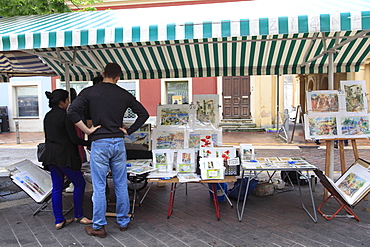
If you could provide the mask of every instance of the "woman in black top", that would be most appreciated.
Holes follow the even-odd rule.
[[[50,171],[53,185],[52,194],[52,202],[55,219],[56,229],[60,229],[72,222],[73,219],[65,219],[63,214],[62,195],[64,187],[64,179],[66,175],[75,186],[73,198],[74,200],[74,221],[85,224],[90,224],[92,221],[84,216],[83,207],[83,199],[86,182],[81,171],[81,162],[78,150],[78,145],[89,146],[89,142],[77,137],[75,127],[65,112],[69,104],[68,91],[60,89],[57,89],[52,92],[44,92],[49,100],[49,105],[52,109],[45,115],[44,122],[45,142],[46,144],[43,165],[45,169]]]

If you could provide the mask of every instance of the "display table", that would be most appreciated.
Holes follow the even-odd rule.
[[[317,220],[317,217],[314,199],[311,187],[311,182],[309,177],[303,174],[304,171],[308,172],[316,170],[317,168],[311,164],[299,166],[300,165],[287,165],[283,167],[276,166],[272,165],[270,166],[266,165],[262,165],[262,167],[260,163],[250,163],[242,165],[242,179],[247,176],[248,180],[245,190],[244,198],[241,198],[241,194],[242,186],[240,186],[237,202],[237,210],[238,220],[241,221],[243,217],[245,206],[247,200],[250,181],[254,178],[259,174],[263,172],[273,172],[273,174],[278,171],[297,171],[297,177],[298,185],[300,196],[301,204],[304,210],[316,224]],[[304,203],[300,183],[298,178],[302,176],[307,180],[309,187],[309,192],[312,205],[313,215],[307,210]],[[239,205],[240,201],[242,201],[241,211]],[[271,180],[271,176],[269,174],[269,180]]]
[[[220,183],[228,183],[235,182],[237,181],[235,176],[225,176],[225,178],[224,179],[212,180],[201,180],[198,182],[188,182],[184,183],[180,182],[179,181],[177,177],[165,180],[159,179],[148,179],[148,183],[149,181],[151,183],[143,197],[141,203],[149,191],[151,187],[154,182],[158,183],[167,184],[171,184],[170,197],[168,205],[167,219],[169,219],[173,211],[174,206],[175,194],[177,187],[178,189],[177,184],[198,183],[202,184],[203,185],[207,184],[211,184],[212,189],[211,189],[213,197],[214,207],[215,205],[216,216],[218,220],[220,220],[220,216],[218,200],[216,189],[216,184],[220,185]],[[231,206],[232,208],[233,206],[231,202],[227,196],[227,194],[222,188],[222,186],[219,186],[221,189],[227,200]]]

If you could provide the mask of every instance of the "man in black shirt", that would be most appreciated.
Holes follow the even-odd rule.
[[[106,237],[106,232],[104,227],[107,223],[105,216],[106,210],[106,176],[110,168],[113,178],[116,196],[116,208],[117,222],[121,231],[126,231],[131,218],[128,215],[130,206],[127,185],[126,158],[126,152],[123,139],[125,135],[129,135],[141,127],[149,117],[149,115],[145,108],[136,100],[134,96],[116,84],[122,74],[121,67],[115,63],[109,63],[105,68],[103,75],[104,79],[102,83],[87,88],[81,91],[68,110],[68,115],[75,124],[78,127],[90,137],[92,141],[90,157],[90,162],[93,185],[93,226],[85,226],[85,230],[88,235],[100,237]],[[131,108],[134,113],[138,116],[135,122],[127,129],[123,129],[123,118],[127,108]],[[82,120],[81,115],[87,107],[89,111],[93,126],[88,128]]]

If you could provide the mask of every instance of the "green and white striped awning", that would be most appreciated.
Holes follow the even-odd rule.
[[[156,15],[156,8],[152,8],[152,13],[148,9],[82,12],[34,16],[28,16],[0,19],[0,51],[13,51],[20,50],[39,56],[64,80],[65,66],[69,63],[70,81],[89,80],[101,73],[107,62],[118,62],[124,70],[123,79],[142,79],[229,76],[292,74],[328,73],[328,53],[334,53],[334,72],[346,72],[357,71],[370,54],[370,8],[368,0],[357,0],[358,11],[337,13],[329,13],[261,18],[248,18],[248,13],[244,18],[204,21],[178,23]],[[144,18],[149,12],[152,18]],[[351,2],[346,0],[337,0],[337,2]],[[182,8],[178,7],[179,14]]]

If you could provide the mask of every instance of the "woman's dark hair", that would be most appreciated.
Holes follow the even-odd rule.
[[[75,89],[74,88],[70,88],[70,89],[71,98],[70,96],[71,104],[76,97],[77,97],[77,93]]]
[[[50,108],[55,107],[57,107],[62,100],[63,103],[67,99],[69,95],[68,91],[61,89],[56,89],[52,92],[46,91],[45,94],[46,96],[49,100],[49,106]]]
[[[103,83],[103,78],[100,74],[98,77],[97,75],[94,79],[93,77],[93,85],[100,84],[102,81]]]

